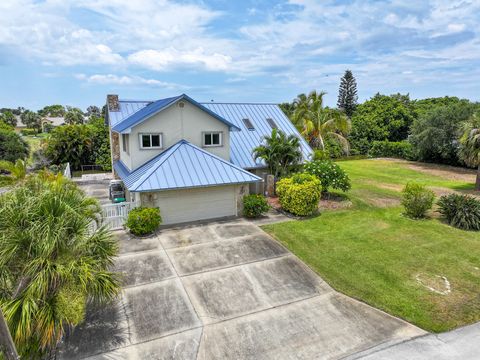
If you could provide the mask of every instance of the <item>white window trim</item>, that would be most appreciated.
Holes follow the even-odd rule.
[[[139,133],[139,146],[141,150],[154,150],[163,149],[163,134],[161,133]],[[156,146],[144,147],[143,144],[142,137],[146,135],[149,136],[150,136],[150,145],[152,142],[151,138],[153,134],[154,135],[159,135],[160,145],[161,146]]]
[[[222,147],[223,145],[223,132],[219,131],[204,131],[206,132],[202,132],[202,146],[210,148],[211,147]],[[214,134],[219,134],[219,139],[220,143],[218,144],[205,145],[205,135],[212,135]]]

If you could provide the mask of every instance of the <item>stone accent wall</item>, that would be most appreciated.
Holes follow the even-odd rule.
[[[236,198],[237,204],[237,215],[239,216],[243,216],[243,197],[249,194],[249,187],[247,184],[243,184],[236,187],[237,194]]]
[[[108,95],[107,96],[107,103],[109,111],[119,111],[119,102],[118,95],[110,94]]]
[[[120,159],[120,142],[119,138],[120,138],[119,134],[115,132],[111,132],[111,142],[112,160],[115,161],[116,161]]]

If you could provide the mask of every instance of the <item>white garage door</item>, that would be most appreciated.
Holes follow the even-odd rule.
[[[157,197],[155,202],[160,209],[163,224],[171,224],[232,216],[236,216],[236,207],[235,186],[220,186],[216,187],[211,187],[196,189],[175,190],[156,193]]]

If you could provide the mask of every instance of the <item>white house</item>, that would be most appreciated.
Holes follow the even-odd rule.
[[[153,101],[139,101],[119,100],[117,95],[107,95],[108,119],[111,132],[111,145],[114,174],[123,181],[127,190],[127,199],[143,206],[154,206],[160,208],[164,224],[171,224],[241,215],[243,196],[251,191],[261,192],[262,175],[266,172],[264,163],[253,159],[252,150],[262,142],[263,135],[270,135],[272,128],[278,128],[288,134],[294,134],[300,138],[304,159],[311,157],[312,151],[285,115],[276,104],[199,103],[183,93],[179,96]]]

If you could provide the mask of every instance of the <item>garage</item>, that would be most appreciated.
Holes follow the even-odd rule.
[[[214,187],[210,187],[191,189],[163,191],[147,195],[153,197],[153,203],[160,208],[163,224],[172,224],[234,216],[237,216],[236,197],[236,186],[218,186]]]

